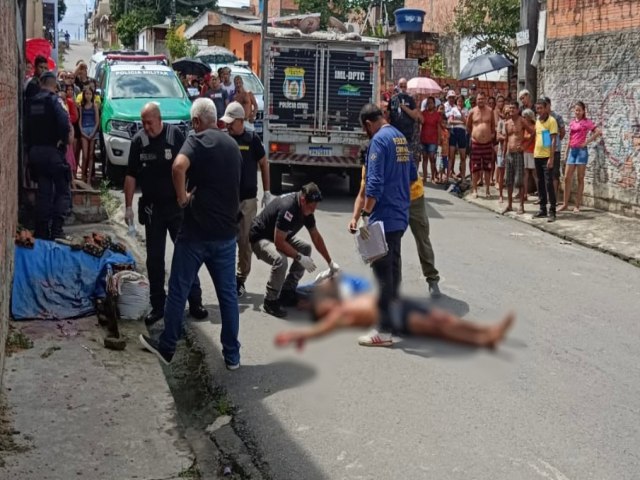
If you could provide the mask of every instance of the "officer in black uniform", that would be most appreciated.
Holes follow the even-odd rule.
[[[141,111],[142,129],[136,133],[132,140],[129,154],[127,174],[124,187],[125,195],[125,218],[128,224],[132,224],[134,220],[132,206],[133,196],[138,183],[142,193],[138,206],[138,221],[145,226],[147,258],[146,262],[150,286],[150,300],[152,309],[145,319],[146,325],[151,325],[163,318],[166,295],[164,286],[165,276],[165,254],[167,231],[174,243],[181,226],[183,217],[182,210],[178,204],[172,180],[172,165],[185,140],[184,136],[177,126],[163,123],[158,105],[154,103],[147,103]],[[204,319],[209,314],[202,304],[202,294],[197,274],[189,296],[190,315],[197,319]]]
[[[267,284],[263,309],[266,313],[283,318],[287,313],[282,306],[294,306],[297,301],[296,288],[305,271],[314,272],[316,266],[310,256],[313,249],[307,243],[295,237],[303,226],[307,228],[314,246],[329,265],[331,272],[337,272],[340,268],[332,259],[317,228],[314,215],[317,205],[322,199],[321,192],[315,183],[310,183],[303,186],[300,192],[283,195],[274,199],[252,222],[249,237],[253,251],[257,258],[271,265],[271,274]],[[287,276],[288,257],[294,259]]]
[[[71,194],[70,190],[71,172],[64,153],[67,145],[70,129],[69,117],[63,106],[62,101],[56,94],[57,82],[54,74],[49,71],[40,75],[40,91],[27,102],[27,111],[26,134],[29,151],[28,165],[32,179],[38,183],[36,198],[36,220],[35,237],[43,239],[52,239],[62,237],[64,218],[71,208]]]
[[[238,297],[242,297],[245,292],[245,284],[251,269],[251,262],[252,252],[249,237],[249,233],[253,219],[256,217],[258,206],[257,196],[258,190],[257,177],[256,173],[259,167],[261,173],[263,190],[262,207],[266,206],[273,198],[270,192],[269,168],[263,144],[256,133],[245,129],[244,122],[245,112],[243,106],[237,102],[231,102],[226,108],[221,120],[227,126],[228,132],[237,143],[240,149],[243,158],[241,174],[240,193],[240,209],[241,215],[238,224],[238,234],[237,238],[238,252],[238,261],[236,273],[236,280]]]

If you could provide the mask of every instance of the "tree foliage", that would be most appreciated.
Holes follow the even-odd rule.
[[[190,42],[183,36],[179,34],[172,28],[168,32],[165,41],[165,45],[169,53],[171,60],[175,60],[184,57],[193,57],[197,52],[198,47]]]
[[[116,24],[116,31],[121,42],[125,47],[130,48],[134,47],[136,39],[140,31],[145,27],[157,23],[156,16],[156,12],[147,8],[142,9],[136,9],[120,17]]]
[[[514,42],[520,23],[520,0],[460,0],[456,8],[452,28],[460,36],[473,38],[478,41],[474,48],[474,52],[496,53],[501,54],[514,61],[518,57]]]
[[[127,13],[139,10],[151,9],[156,12],[156,16],[155,23],[162,23],[165,19],[171,15],[171,0],[110,0],[110,8],[113,19],[117,21]],[[217,0],[176,0],[176,14],[188,17],[195,17],[198,13],[208,9],[214,9],[217,4]],[[125,7],[129,8],[125,13]]]
[[[62,21],[66,13],[67,7],[64,0],[58,0],[58,22]]]
[[[440,78],[448,76],[448,72],[446,66],[445,60],[440,53],[436,53],[427,60],[421,64],[421,67],[429,70],[431,77],[435,77]]]
[[[366,13],[371,6],[386,4],[387,11],[389,16],[389,25],[395,25],[395,18],[392,12],[404,6],[404,0],[312,0],[297,0],[300,13],[320,13],[321,17],[321,28],[326,28],[328,25],[328,19],[332,16],[342,21],[346,20],[349,13],[354,10],[362,10]]]

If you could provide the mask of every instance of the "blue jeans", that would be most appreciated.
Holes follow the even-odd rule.
[[[219,304],[221,317],[221,339],[223,356],[227,364],[237,364],[240,360],[238,335],[239,329],[239,311],[236,286],[235,270],[236,252],[236,237],[227,240],[207,241],[195,241],[185,240],[179,237],[175,244],[170,276],[168,295],[165,303],[164,330],[159,339],[159,350],[170,355],[175,352],[177,342],[182,335],[184,310],[194,280],[200,268],[204,262],[212,278]]]

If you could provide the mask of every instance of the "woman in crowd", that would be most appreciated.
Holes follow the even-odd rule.
[[[438,113],[440,114],[439,137],[441,163],[439,175],[439,183],[446,185],[449,171],[448,167],[449,161],[448,162],[449,154],[449,141],[450,133],[448,127],[448,122],[445,113],[445,107],[444,102],[438,107]]]
[[[436,110],[434,97],[428,97],[427,101],[426,108],[422,113],[422,122],[420,136],[420,140],[423,150],[422,155],[423,163],[422,161],[423,180],[425,184],[427,181],[428,164],[430,166],[431,178],[432,182],[438,183],[436,167],[436,155],[438,147],[439,131],[442,115]]]
[[[449,166],[448,177],[455,175],[455,163],[456,153],[459,152],[460,158],[460,173],[459,178],[464,179],[466,175],[466,151],[468,144],[468,137],[466,127],[466,123],[468,114],[468,110],[464,106],[465,100],[463,96],[458,96],[456,100],[456,106],[451,109],[448,120],[451,133],[449,141]]]
[[[97,107],[94,102],[94,93],[90,86],[85,86],[82,93],[82,101],[80,107],[80,121],[82,149],[82,181],[89,182],[93,180],[93,154],[95,143],[95,139],[99,125],[99,112]]]
[[[570,122],[569,129],[569,141],[566,147],[565,155],[566,161],[566,169],[564,181],[564,199],[563,204],[557,211],[565,211],[568,207],[571,191],[574,172],[577,170],[578,186],[575,204],[574,213],[579,213],[582,201],[584,186],[584,180],[588,159],[588,145],[598,139],[601,135],[601,131],[591,120],[586,117],[586,107],[584,103],[579,100],[574,107],[575,119]]]
[[[75,164],[77,165],[80,155],[80,150],[81,146],[80,143],[81,133],[79,125],[79,111],[78,106],[75,100],[74,92],[75,92],[73,84],[65,84],[66,104],[69,115],[73,133],[73,140],[70,144],[73,154]],[[76,171],[75,167],[72,172]]]
[[[88,80],[88,67],[83,61],[79,61],[76,66],[75,75],[75,84],[78,88],[83,89],[85,85]]]

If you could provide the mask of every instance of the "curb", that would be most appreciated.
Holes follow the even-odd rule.
[[[490,211],[501,217],[508,218],[531,226],[539,230],[559,238],[609,255],[624,261],[636,267],[640,268],[640,259],[596,245],[590,243],[573,237],[568,235],[545,228],[544,224],[540,224],[535,222],[531,222],[520,216],[516,215],[505,215],[489,206],[477,203],[468,198],[470,194],[470,192],[462,197],[463,200],[468,203]]]

